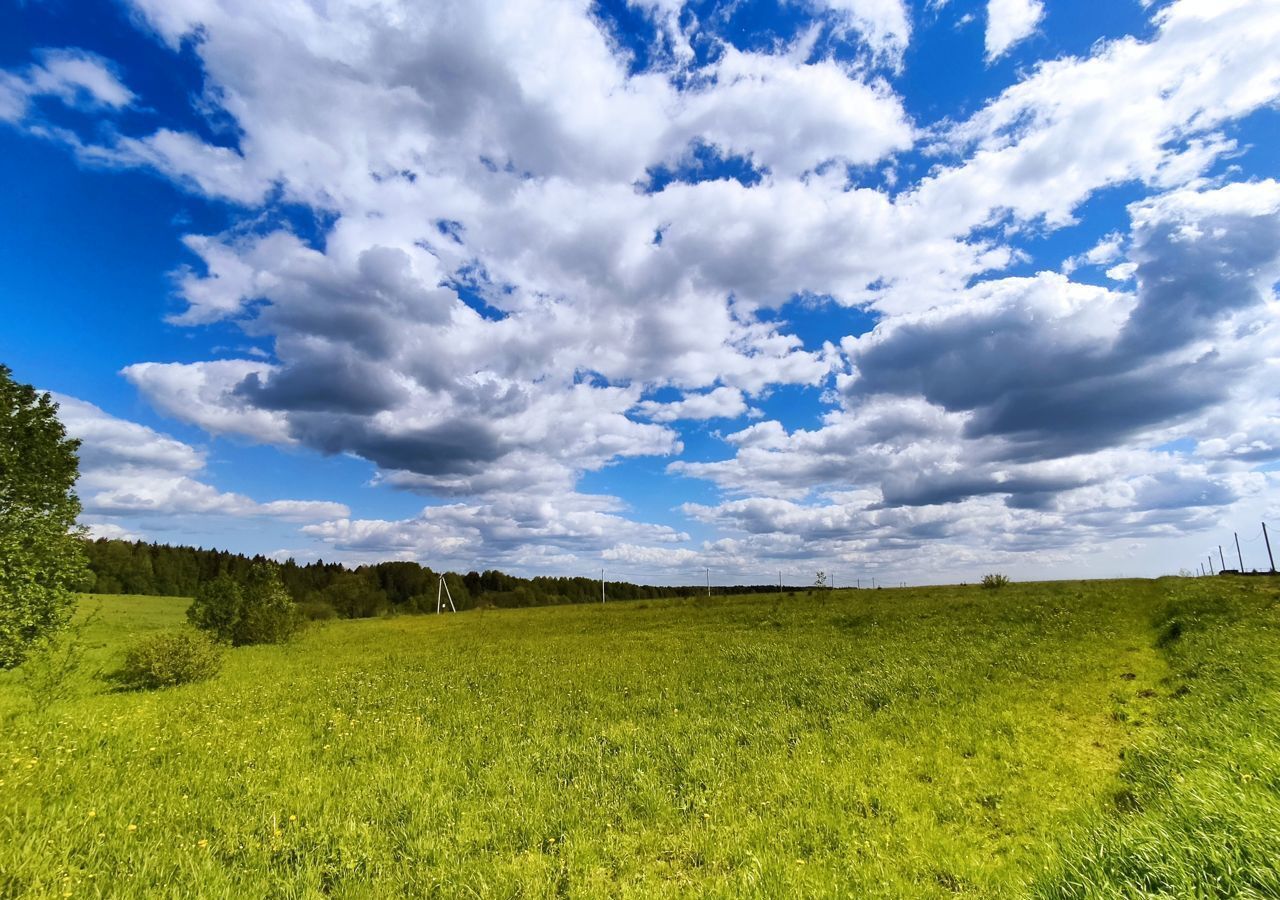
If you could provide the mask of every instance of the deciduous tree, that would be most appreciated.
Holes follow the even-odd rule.
[[[69,439],[57,416],[57,405],[48,394],[12,380],[10,369],[0,364],[0,670],[20,664],[37,644],[51,636],[68,623],[75,607],[75,591],[88,577],[77,517],[82,509],[73,488],[78,475],[78,441]]]

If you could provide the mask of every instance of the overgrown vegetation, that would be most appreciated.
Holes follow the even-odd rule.
[[[961,587],[657,601],[335,622],[286,645],[230,649],[217,679],[149,694],[122,693],[87,672],[112,669],[131,640],[182,624],[187,600],[113,596],[87,637],[90,657],[70,696],[38,710],[22,699],[16,672],[0,677],[0,896],[149,896],[980,897],[1276,897],[1274,821],[1280,821],[1280,674],[1276,590],[1269,578],[1011,584],[996,594]]]
[[[123,665],[117,674],[117,679],[123,686],[138,689],[151,689],[173,686],[207,680],[217,674],[222,662],[222,649],[205,635],[190,629],[181,629],[152,634],[141,638],[127,648]]]
[[[983,576],[981,584],[983,588],[990,589],[1000,589],[1010,584],[1010,578],[1003,574],[995,573],[991,573]]]

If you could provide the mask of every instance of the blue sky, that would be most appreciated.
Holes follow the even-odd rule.
[[[606,567],[618,578],[687,583],[708,567],[719,582],[810,581],[816,569],[894,582],[969,580],[996,569],[1026,578],[1177,572],[1239,530],[1247,543],[1277,508],[1276,281],[1280,278],[1279,13],[1273,3],[836,0],[597,2],[271,5],[177,0],[98,4],[0,1],[0,313],[0,362],[60,398],[66,427],[85,441],[80,491],[93,533],[349,562],[408,557],[439,567],[580,575]]]

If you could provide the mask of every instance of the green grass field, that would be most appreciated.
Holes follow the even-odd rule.
[[[123,692],[106,678],[133,636],[182,622],[186,600],[136,597],[88,598],[101,612],[84,632],[89,650],[63,692],[32,690],[20,670],[0,677],[0,896],[145,897],[829,897],[1146,897],[1280,897],[1280,585],[1269,579],[1217,578],[863,591],[530,609],[330,623],[312,628],[290,646],[237,648],[212,682],[150,692]]]

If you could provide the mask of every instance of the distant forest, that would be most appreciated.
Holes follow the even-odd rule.
[[[363,618],[395,612],[427,612],[436,608],[438,573],[415,562],[397,561],[348,568],[338,563],[317,562],[301,565],[292,560],[277,564],[261,556],[250,557],[225,551],[108,539],[85,541],[93,581],[85,589],[93,593],[193,596],[201,584],[224,574],[242,582],[253,564],[264,562],[277,566],[284,585],[308,618]],[[538,577],[527,579],[491,570],[463,574],[445,573],[445,579],[457,608],[530,606],[601,602],[601,582],[590,578]],[[705,586],[659,587],[606,580],[606,596],[610,601],[704,596]],[[777,585],[715,587],[715,593],[776,593]]]

